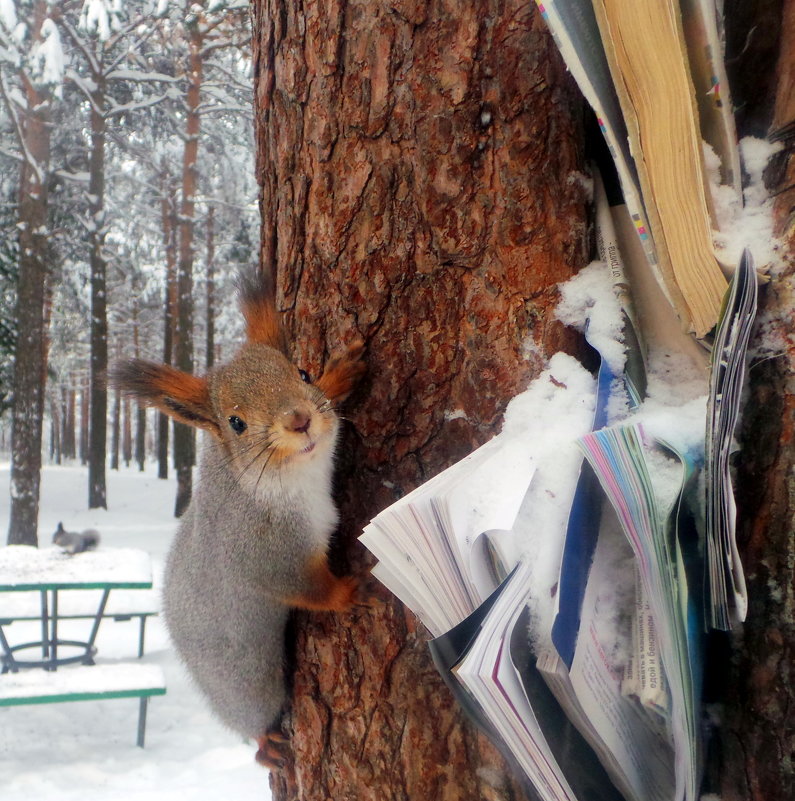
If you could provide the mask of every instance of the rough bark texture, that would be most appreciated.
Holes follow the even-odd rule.
[[[316,377],[328,352],[360,335],[367,343],[369,379],[348,407],[351,424],[340,450],[341,521],[339,568],[363,574],[369,561],[355,539],[370,516],[498,431],[506,402],[538,372],[545,354],[580,346],[550,315],[558,283],[586,261],[585,194],[581,180],[581,104],[532,3],[479,0],[293,3],[262,0],[254,5],[258,174],[262,189],[262,266],[276,272],[279,301],[293,337],[295,361]],[[299,614],[295,625],[296,671],[291,725],[295,766],[273,774],[274,798],[460,801],[525,797],[492,747],[465,722],[429,661],[424,628],[392,598],[344,616]]]
[[[742,119],[741,133],[780,133],[790,125],[786,147],[771,175],[771,192],[777,192],[776,209],[779,230],[788,248],[787,267],[762,289],[760,315],[765,322],[757,330],[756,343],[764,340],[778,351],[777,357],[761,360],[750,370],[750,392],[745,407],[738,474],[739,542],[747,573],[750,604],[746,624],[735,633],[729,693],[725,718],[722,794],[725,801],[787,801],[795,797],[795,521],[795,344],[793,340],[793,310],[795,306],[795,75],[795,0],[782,3],[759,2],[747,4],[761,30],[774,30],[782,39],[757,38],[745,49],[735,66],[741,86],[748,86],[748,95],[734,96],[741,106],[750,105]]]
[[[22,81],[28,111],[20,112],[21,137],[29,160],[22,162],[18,211],[19,225],[19,267],[16,310],[17,332],[14,366],[12,428],[11,496],[8,544],[37,544],[38,506],[39,502],[44,394],[46,375],[45,292],[48,256],[47,210],[48,206],[47,182],[50,154],[49,97],[33,85],[23,73]],[[41,26],[47,15],[46,3],[38,1],[32,9],[31,32],[33,42],[41,38]]]

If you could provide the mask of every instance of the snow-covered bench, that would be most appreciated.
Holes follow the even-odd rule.
[[[138,658],[142,657],[144,653],[146,619],[159,613],[160,603],[159,593],[155,590],[117,590],[110,594],[102,618],[117,621],[127,621],[135,618],[139,618]],[[10,624],[16,621],[41,621],[42,614],[40,593],[36,591],[25,592],[4,593],[0,599],[0,626]],[[73,590],[59,596],[58,620],[81,619],[95,619],[102,590]]]
[[[0,674],[0,707],[8,706],[139,697],[139,711],[137,735],[137,746],[144,747],[144,741],[148,701],[151,696],[164,695],[166,691],[162,670],[157,666],[138,663],[118,663],[92,666],[79,666],[53,671],[34,670]]]

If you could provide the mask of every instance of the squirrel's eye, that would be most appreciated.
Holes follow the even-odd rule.
[[[299,372],[300,379],[306,383],[311,383],[311,379],[309,375],[305,370],[299,368],[298,372]]]
[[[230,426],[235,433],[239,435],[243,433],[247,428],[247,424],[242,419],[237,416],[230,416],[228,419]]]

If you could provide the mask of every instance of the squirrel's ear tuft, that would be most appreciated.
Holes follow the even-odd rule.
[[[251,270],[242,274],[239,279],[239,288],[241,307],[246,323],[246,334],[249,342],[268,345],[286,354],[286,344],[275,303],[275,292],[271,277],[261,270]]]
[[[180,422],[208,430],[220,436],[219,427],[212,410],[207,380],[175,369],[169,366],[138,359],[131,359],[115,363],[108,372],[108,382],[133,397],[140,403],[152,405]]]

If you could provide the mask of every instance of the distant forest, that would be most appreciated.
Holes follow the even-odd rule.
[[[174,468],[180,480],[175,510],[179,514],[189,501],[195,448],[193,434],[135,406],[105,385],[106,366],[116,358],[134,356],[168,362],[190,371],[208,369],[239,331],[232,298],[235,274],[258,259],[259,225],[253,158],[252,88],[249,9],[245,0],[189,2],[181,0],[0,0],[0,413],[0,452],[12,454],[10,542],[35,542],[42,453],[55,463],[78,459],[89,467],[88,507],[108,507],[105,470],[157,457],[161,478]]]

